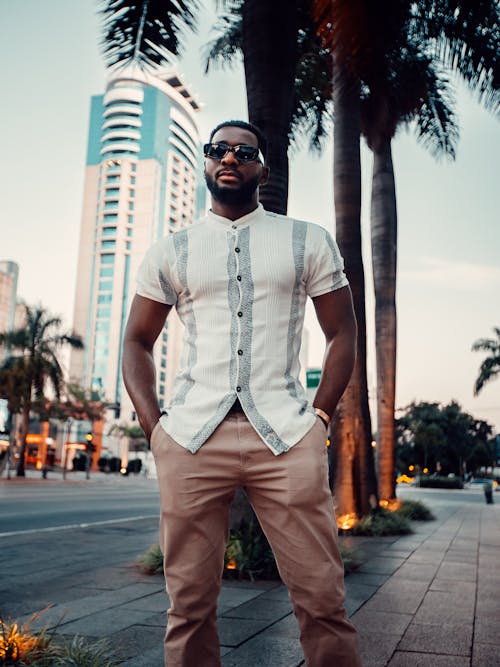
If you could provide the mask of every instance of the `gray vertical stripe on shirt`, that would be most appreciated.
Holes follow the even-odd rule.
[[[193,302],[189,288],[187,278],[188,248],[188,239],[187,228],[174,234],[174,246],[176,254],[176,259],[178,276],[181,288],[185,295],[182,315],[186,329],[185,343],[188,345],[188,353],[187,364],[183,371],[176,382],[178,388],[170,402],[171,406],[184,404],[188,393],[193,386],[194,382],[191,373],[197,359],[197,350],[196,346],[197,332],[196,321],[193,308]]]
[[[300,315],[300,294],[301,282],[304,270],[305,254],[305,246],[307,230],[307,224],[303,221],[293,220],[292,245],[293,258],[295,269],[295,280],[291,299],[290,314],[287,338],[287,358],[285,374],[286,387],[289,394],[303,404],[300,414],[306,409],[307,401],[298,399],[298,394],[297,379],[292,375],[291,371],[293,362],[296,355],[296,347],[301,342],[297,334],[297,326]]]

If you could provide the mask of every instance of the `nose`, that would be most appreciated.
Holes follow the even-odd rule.
[[[228,150],[226,154],[221,160],[221,164],[239,164],[239,162],[235,156],[233,150]]]

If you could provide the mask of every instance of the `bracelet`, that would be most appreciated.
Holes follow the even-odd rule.
[[[322,409],[313,406],[315,414],[320,417],[325,424],[326,427],[328,428],[329,425],[331,420],[330,416],[324,411]]]

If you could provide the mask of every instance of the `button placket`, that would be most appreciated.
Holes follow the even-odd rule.
[[[237,227],[233,225],[235,247],[234,249],[236,257],[236,272],[237,284],[239,292],[239,300],[237,314],[238,337],[236,342],[237,354],[236,360],[237,366],[237,382],[240,382],[240,358],[243,353],[240,346],[242,333],[241,324],[243,313],[241,309],[243,293],[242,292],[242,283],[241,285],[242,277],[240,271],[240,250],[238,243],[238,232]],[[236,390],[239,394],[241,391],[241,386],[238,383]]]

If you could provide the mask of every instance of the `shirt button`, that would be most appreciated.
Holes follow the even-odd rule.
[[[238,281],[241,281],[242,280],[242,276],[240,275],[238,275],[237,278]]]
[[[242,317],[243,315],[243,314],[240,310],[237,314],[238,317]]]
[[[243,355],[243,350],[239,349],[237,353],[239,354],[237,355],[241,355],[239,356]]]
[[[232,229],[235,230],[237,229],[237,226],[236,225],[232,225]]]
[[[241,387],[239,386],[237,386],[236,389],[237,392],[240,392],[241,391]]]
[[[239,253],[240,252],[240,248],[238,247],[236,247],[235,250],[236,253]]]

